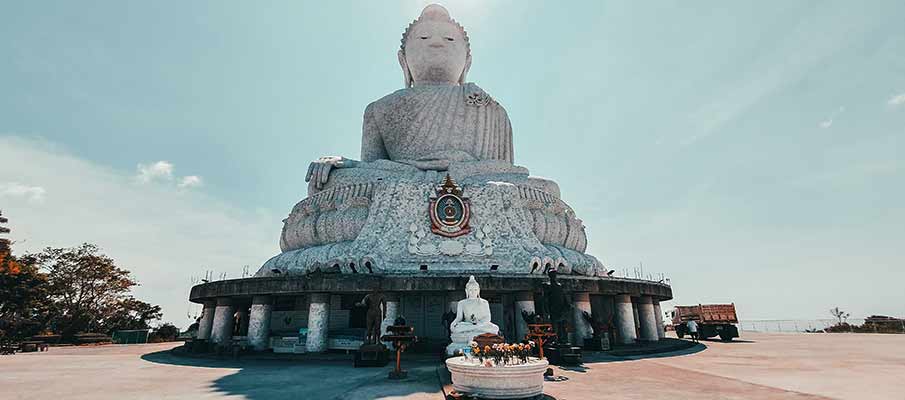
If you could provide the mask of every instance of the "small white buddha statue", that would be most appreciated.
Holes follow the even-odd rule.
[[[473,275],[470,277],[465,289],[466,293],[466,298],[458,302],[456,308],[456,317],[450,325],[451,337],[452,342],[447,348],[447,354],[452,355],[457,351],[469,347],[470,343],[474,337],[486,333],[499,334],[499,327],[491,322],[491,314],[489,304],[486,300],[479,297],[480,291],[480,287]]]

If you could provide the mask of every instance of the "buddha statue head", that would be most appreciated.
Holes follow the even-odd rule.
[[[478,283],[475,279],[474,276],[470,276],[469,280],[465,286],[466,296],[469,299],[474,299],[479,298],[480,292],[480,287]]]
[[[419,18],[413,21],[403,34],[398,55],[399,62],[404,74],[405,86],[410,87],[418,85],[450,85],[463,84],[471,62],[470,48],[467,34],[462,26],[452,19],[445,8],[435,3],[424,8]]]

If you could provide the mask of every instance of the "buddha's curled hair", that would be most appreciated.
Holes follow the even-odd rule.
[[[415,20],[407,27],[402,36],[400,49],[403,54],[405,53],[405,47],[408,36],[412,29],[419,23],[426,20],[436,20],[448,22],[457,27],[461,33],[464,39],[467,51],[466,56],[470,58],[470,45],[468,36],[465,30],[456,20],[452,19],[447,10],[443,7],[437,4],[433,4],[425,7],[418,19]]]

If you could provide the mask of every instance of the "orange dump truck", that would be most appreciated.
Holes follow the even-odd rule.
[[[738,320],[734,303],[731,304],[702,304],[691,306],[676,306],[672,314],[672,324],[678,337],[682,339],[688,332],[686,323],[690,320],[697,321],[699,337],[704,338],[710,338],[718,336],[724,341],[730,341],[734,338],[739,337],[737,326]]]

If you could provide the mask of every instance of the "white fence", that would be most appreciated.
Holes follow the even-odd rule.
[[[756,332],[786,332],[790,333],[799,332],[810,332],[821,331],[830,327],[838,324],[838,320],[834,319],[801,319],[799,320],[743,320],[739,322],[738,326],[741,331]],[[862,318],[848,318],[845,322],[854,325],[862,325],[866,321]]]

